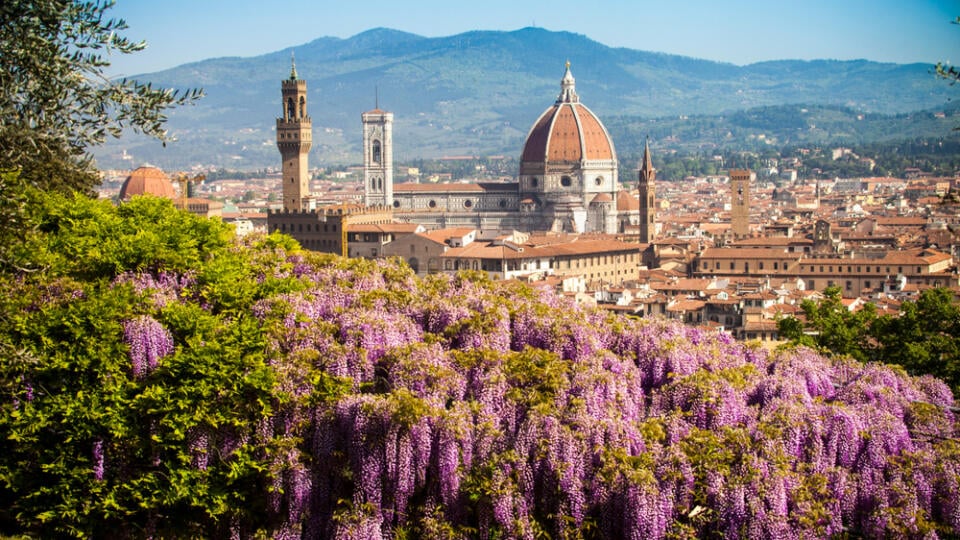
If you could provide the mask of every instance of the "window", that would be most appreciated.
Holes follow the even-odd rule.
[[[736,262],[732,261],[730,263],[730,270],[735,270],[735,263]]]
[[[848,290],[851,290],[852,288],[852,281],[848,280],[847,280],[845,284],[845,288]]]
[[[762,261],[758,262],[758,268],[759,270],[763,270],[764,268],[764,263],[765,262]]]
[[[778,262],[775,261],[773,264],[773,268],[774,270],[778,270]]]
[[[381,152],[382,154],[381,146],[381,142],[378,140],[374,140],[372,144],[372,162],[378,165],[381,161]]]
[[[431,200],[427,203],[430,208],[434,208],[438,205],[437,204],[435,200]]]
[[[504,208],[507,206],[507,202],[505,199],[501,199],[498,204],[500,208]]]
[[[531,187],[535,188],[539,186],[538,185],[539,182],[537,177],[533,177],[530,179],[530,183]]]
[[[595,184],[598,186],[602,186],[604,181],[603,177],[597,177],[595,180]]]
[[[463,206],[466,208],[471,208],[473,205],[473,201],[469,199],[468,199],[463,202]]]
[[[394,200],[393,203],[393,207],[395,208],[399,208],[400,206],[400,201],[398,200]]]
[[[572,179],[568,176],[562,176],[560,182],[562,187],[570,187],[572,184]]]

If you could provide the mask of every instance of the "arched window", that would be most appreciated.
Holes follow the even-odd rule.
[[[307,115],[305,114],[306,108],[305,101],[305,97],[301,96],[299,102],[299,118],[303,118]]]
[[[287,119],[291,119],[296,117],[295,108],[295,103],[292,97],[287,99],[287,108],[286,115]]]
[[[381,161],[381,142],[378,140],[374,140],[372,144],[372,162],[379,164]]]
[[[378,188],[378,189],[382,191],[383,189],[383,182],[382,178],[378,178],[377,182]]]

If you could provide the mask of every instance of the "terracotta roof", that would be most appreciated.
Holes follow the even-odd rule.
[[[800,258],[800,253],[788,253],[785,249],[771,248],[706,248],[699,257],[702,259],[769,259]]]
[[[120,190],[119,195],[119,200],[126,200],[134,196],[141,195],[150,195],[172,199],[176,197],[172,184],[166,174],[158,168],[145,166],[135,169],[125,180]]]
[[[530,130],[523,149],[521,160],[535,162],[574,162],[584,160],[615,160],[613,143],[599,119],[586,106],[578,103],[556,103],[545,111]]]
[[[593,198],[592,203],[608,203],[613,201],[612,197],[607,193],[600,193]]]
[[[666,308],[668,312],[695,311],[703,309],[706,304],[706,302],[699,300],[692,300],[686,299],[684,300],[680,300],[669,305]]]
[[[517,193],[519,184],[514,182],[508,183],[497,183],[487,182],[485,183],[445,183],[435,184],[429,183],[425,184],[407,183],[395,184],[393,189],[395,194],[400,193],[414,193],[435,192],[439,193],[462,192],[477,193],[501,191]]]
[[[586,240],[581,238],[575,241],[541,246],[533,246],[526,244],[512,247],[477,241],[460,248],[450,248],[443,257],[464,258],[521,259],[599,254],[637,250],[637,245],[616,240]]]
[[[730,243],[734,247],[766,247],[771,248],[794,245],[813,245],[813,240],[802,237],[758,237],[756,238],[746,238]]]
[[[416,232],[420,225],[413,223],[386,223],[382,224],[353,224],[349,225],[349,232],[375,232],[398,233],[412,233]]]
[[[638,211],[640,207],[639,200],[629,192],[625,190],[622,190],[617,193],[617,211]]]

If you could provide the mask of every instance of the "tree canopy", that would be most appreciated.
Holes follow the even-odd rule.
[[[88,189],[98,181],[89,152],[89,147],[102,143],[107,136],[118,136],[127,127],[165,141],[170,139],[164,128],[165,112],[171,107],[192,102],[203,94],[201,90],[176,90],[155,88],[151,84],[128,79],[110,80],[104,70],[110,65],[109,54],[133,54],[146,46],[144,42],[131,40],[121,33],[128,28],[122,19],[108,18],[113,1],[48,0],[6,0],[0,4],[0,158],[0,171],[20,171],[20,178],[33,185],[46,189]]]
[[[901,306],[898,314],[878,316],[874,305],[869,303],[857,312],[851,312],[843,305],[839,287],[830,287],[825,292],[825,298],[819,302],[807,300],[802,303],[804,318],[785,317],[778,322],[778,331],[784,339],[836,355],[848,355],[860,361],[884,362],[899,365],[914,375],[930,374],[946,381],[955,392],[960,391],[960,307],[949,289],[939,288],[924,290],[915,301],[905,301]]]

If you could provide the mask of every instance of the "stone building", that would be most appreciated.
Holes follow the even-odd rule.
[[[600,120],[580,100],[568,62],[561,84],[561,91],[557,99],[534,123],[528,134],[522,150],[518,182],[423,184],[407,183],[395,184],[385,171],[392,171],[392,114],[378,109],[363,114],[365,200],[370,204],[390,204],[397,219],[421,224],[430,229],[463,227],[506,233],[513,230],[564,233],[622,233],[639,225],[639,210],[626,199],[633,198],[621,188],[618,177],[618,162],[613,141]],[[652,198],[653,176],[648,147],[643,164],[649,166],[646,187]]]

